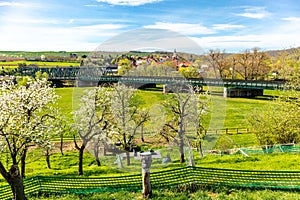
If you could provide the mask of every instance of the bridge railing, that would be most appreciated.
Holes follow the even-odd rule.
[[[284,81],[271,81],[249,80],[240,80],[222,79],[200,78],[194,78],[172,77],[146,76],[106,76],[105,73],[106,68],[102,66],[100,67],[65,67],[43,68],[27,68],[29,67],[19,68],[20,75],[27,76],[34,76],[37,71],[45,72],[49,75],[49,79],[60,80],[80,80],[84,81],[105,82],[119,82],[142,83],[170,84],[174,83],[179,82],[196,86],[215,86],[226,87],[258,89],[263,89],[280,90],[284,89],[285,83]]]

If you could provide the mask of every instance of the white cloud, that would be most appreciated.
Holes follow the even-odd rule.
[[[53,19],[41,19],[26,17],[20,17],[17,15],[13,16],[12,16],[9,18],[6,17],[0,18],[7,23],[22,24],[61,24],[64,22],[62,21],[61,21]]]
[[[250,35],[232,36],[219,36],[205,37],[199,38],[195,37],[191,38],[195,41],[203,48],[207,51],[210,49],[224,49],[228,52],[238,52],[255,47],[259,47],[263,49],[283,49],[292,47],[296,47],[300,46],[300,39],[297,33],[284,34],[276,33],[270,34],[254,34]]]
[[[125,28],[127,26],[120,24],[95,24],[97,25],[81,26],[73,27],[76,29],[93,30],[97,31],[98,30],[113,30]]]
[[[286,18],[282,18],[282,20],[294,23],[300,22],[300,17],[288,17]]]
[[[124,25],[110,24],[103,24],[91,26],[79,26],[75,27],[59,26],[41,26],[38,24],[31,24],[11,23],[6,23],[5,26],[0,26],[0,39],[1,49],[8,50],[19,50],[36,51],[51,50],[56,51],[61,50],[72,51],[76,50],[87,51],[91,51],[95,49],[100,43],[109,38],[117,34]]]
[[[22,3],[16,2],[0,2],[0,7],[3,6],[19,7],[24,7],[27,5]]]
[[[87,4],[83,6],[90,7],[97,7],[99,5],[91,4]]]
[[[6,7],[17,8],[32,7],[30,8],[39,7],[44,7],[40,4],[29,2],[24,3],[24,2],[8,1],[2,1],[4,2],[0,2],[0,7]]]
[[[161,29],[165,29],[173,31],[186,35],[192,35],[207,34],[211,34],[215,33],[215,31],[199,24],[195,24],[179,23],[169,23],[161,22],[157,22],[153,25],[148,25],[144,26],[144,28]]]
[[[244,25],[240,25],[226,24],[214,24],[213,27],[213,29],[218,30],[224,30],[237,29],[241,29],[246,27]]]
[[[271,15],[271,13],[270,13],[263,7],[249,7],[245,8],[243,13],[239,13],[235,15],[245,17],[247,18],[260,19],[261,19],[265,18]]]
[[[132,6],[138,6],[151,3],[154,3],[162,1],[163,0],[97,0],[97,2],[102,2],[107,3],[113,5]]]

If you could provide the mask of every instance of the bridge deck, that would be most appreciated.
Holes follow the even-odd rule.
[[[246,80],[217,79],[211,79],[207,78],[199,79],[187,79],[180,77],[161,77],[139,76],[110,76],[106,75],[105,71],[106,67],[59,67],[55,68],[19,68],[19,74],[23,76],[35,76],[36,71],[46,72],[49,76],[49,80],[76,80],[96,82],[116,82],[148,84],[148,83],[163,84],[170,84],[179,82],[196,86],[215,86],[240,88],[257,89],[281,90],[284,88],[285,82],[283,81],[268,81]]]

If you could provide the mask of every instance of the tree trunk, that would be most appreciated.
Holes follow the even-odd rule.
[[[60,137],[60,149],[61,155],[65,155],[63,153],[63,134],[61,134]]]
[[[25,147],[21,156],[21,174],[22,178],[25,178],[25,174],[26,166],[25,168],[26,162],[25,163],[27,152],[28,149],[26,148]]]
[[[184,153],[182,149],[180,147],[180,163],[183,164],[185,162]]]
[[[13,199],[16,200],[26,200],[26,198],[24,190],[23,180],[18,167],[17,165],[13,165],[10,169],[9,173],[10,175],[10,184],[13,194]]]
[[[48,148],[46,151],[45,157],[46,155],[46,161],[48,169],[51,169],[50,160],[50,153]]]
[[[202,141],[200,141],[199,148],[200,156],[203,157],[204,155],[203,154]]]
[[[1,174],[9,184],[11,187],[11,188],[13,195],[13,200],[26,200],[26,198],[24,190],[23,180],[21,175],[19,169],[18,165],[12,165],[8,173],[2,163],[1,161],[0,163],[0,172]]]
[[[183,138],[181,137],[179,142],[180,142],[179,146],[180,154],[180,162],[181,164],[185,162],[184,153],[184,145]]]
[[[141,138],[142,142],[145,142],[144,137],[144,130],[142,125],[141,128]]]
[[[99,146],[95,146],[97,147],[94,147],[94,151],[95,159],[97,163],[97,166],[101,166],[101,163],[99,157],[99,148],[98,150]]]
[[[78,175],[83,175],[83,155],[85,147],[85,146],[83,143],[81,147],[79,150],[78,165]]]
[[[106,151],[107,153],[106,146],[107,145],[104,145],[103,150],[103,155],[106,156]]]
[[[130,166],[130,152],[128,151],[126,151],[126,154],[127,166]]]
[[[96,158],[97,166],[101,166],[101,163],[99,157],[97,156]]]

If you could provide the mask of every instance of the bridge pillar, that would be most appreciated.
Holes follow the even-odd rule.
[[[98,86],[98,82],[94,81],[88,81],[76,80],[75,82],[75,86],[78,87],[97,87]]]
[[[249,97],[262,96],[263,94],[263,89],[253,89],[237,88],[224,88],[224,91],[223,95],[225,98],[228,97]]]
[[[154,88],[156,88],[156,84],[154,83],[137,83],[127,82],[122,83],[124,84],[131,87],[138,89]]]

